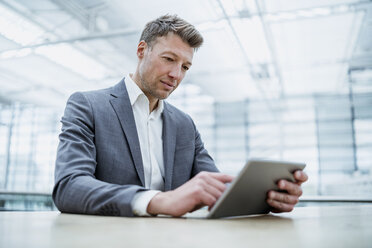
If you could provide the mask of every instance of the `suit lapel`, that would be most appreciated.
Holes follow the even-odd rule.
[[[128,142],[131,153],[135,166],[138,175],[143,186],[145,186],[143,165],[140,147],[135,121],[132,108],[126,87],[123,78],[120,83],[113,87],[113,90],[111,94],[113,96],[110,102],[115,111]]]
[[[172,115],[172,113],[169,109],[166,103],[164,101],[164,108],[162,118],[163,116],[163,132],[162,136],[163,140],[163,156],[165,175],[165,191],[171,190],[172,188],[173,167],[175,151],[176,141],[177,127]]]

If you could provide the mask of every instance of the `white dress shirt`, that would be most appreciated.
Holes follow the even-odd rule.
[[[149,100],[136,83],[132,80],[131,75],[126,75],[125,81],[129,97],[132,107],[139,140],[144,171],[145,187],[146,188],[151,190],[136,193],[131,203],[134,214],[140,216],[148,216],[147,207],[151,199],[159,192],[164,190],[164,172],[163,151],[162,130],[163,124],[161,115],[164,107],[162,100],[159,100],[157,108],[150,113],[149,108]]]

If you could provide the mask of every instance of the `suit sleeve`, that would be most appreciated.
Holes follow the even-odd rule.
[[[68,100],[64,114],[62,118],[62,131],[60,135],[55,168],[55,183],[52,196],[55,204],[61,212],[104,215],[129,216],[133,216],[131,202],[135,194],[145,189],[136,185],[122,185],[112,184],[98,180],[94,177],[96,166],[96,149],[94,141],[95,137],[94,132],[94,118],[92,108],[88,100],[82,93],[75,93]]]
[[[200,172],[204,171],[213,172],[219,172],[219,171],[214,162],[214,161],[205,148],[200,135],[194,123],[194,122],[191,123],[193,124],[195,131],[195,150],[194,163],[193,167],[192,176],[194,176]]]

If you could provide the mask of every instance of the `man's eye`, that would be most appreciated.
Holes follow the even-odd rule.
[[[185,71],[189,70],[189,67],[185,66],[183,66],[183,68]]]
[[[171,62],[175,61],[171,58],[169,57],[164,57],[167,61]]]

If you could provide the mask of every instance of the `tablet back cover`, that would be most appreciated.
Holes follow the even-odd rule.
[[[305,166],[305,164],[298,163],[257,160],[250,160],[245,166],[234,181],[216,203],[207,218],[218,218],[258,214],[265,214],[270,212],[270,206],[266,203],[267,193],[270,190],[277,190],[278,188],[276,184],[280,179],[286,179],[290,181],[294,181],[292,173],[297,170],[302,170]]]

